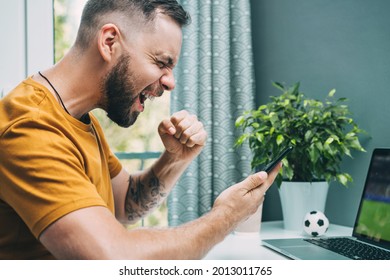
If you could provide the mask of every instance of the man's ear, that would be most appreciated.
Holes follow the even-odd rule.
[[[119,41],[120,36],[120,32],[116,25],[109,23],[110,24],[105,24],[100,30],[98,38],[98,49],[104,61],[109,62],[113,59],[117,52],[120,45],[118,41]]]

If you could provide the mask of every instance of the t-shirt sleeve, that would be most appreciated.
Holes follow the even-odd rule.
[[[2,148],[0,163],[2,177],[0,181],[0,197],[14,209],[27,225],[37,239],[44,229],[59,218],[73,211],[90,206],[102,206],[107,207],[107,202],[99,193],[95,185],[85,172],[86,163],[78,148],[65,136],[63,131],[49,124],[26,120],[13,124],[2,137]],[[118,170],[119,166],[115,159],[110,156],[110,172],[114,175]]]
[[[104,134],[103,130],[100,125],[96,117],[91,114],[90,113],[91,119],[91,120],[96,130],[96,131],[99,135],[103,149],[108,156],[108,164],[110,173],[110,177],[113,178],[122,170],[122,165],[120,161],[110,148]]]

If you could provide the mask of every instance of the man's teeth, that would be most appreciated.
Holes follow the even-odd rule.
[[[142,93],[142,95],[144,95],[146,99],[148,99],[152,101],[154,100],[155,96],[151,95],[153,94],[146,93]]]

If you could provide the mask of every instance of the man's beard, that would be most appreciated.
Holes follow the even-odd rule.
[[[139,98],[139,94],[135,93],[134,86],[135,75],[129,70],[130,59],[130,55],[126,54],[121,56],[118,63],[114,67],[108,74],[102,84],[103,102],[103,108],[107,112],[107,116],[115,123],[122,127],[128,127],[135,123],[140,112],[135,111],[131,112],[132,105],[134,104],[135,100]]]

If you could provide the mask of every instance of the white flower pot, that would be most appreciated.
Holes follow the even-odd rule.
[[[287,182],[283,181],[279,189],[280,196],[283,215],[284,228],[287,230],[298,231],[303,231],[303,220],[306,213],[315,210],[325,213],[325,207],[329,185],[327,182],[315,182],[311,183],[307,182]]]

